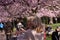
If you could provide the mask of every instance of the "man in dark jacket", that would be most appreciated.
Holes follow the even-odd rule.
[[[60,30],[57,28],[52,34],[52,40],[59,40],[58,31]]]

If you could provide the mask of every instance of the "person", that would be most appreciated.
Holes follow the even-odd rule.
[[[20,21],[17,25],[18,28],[23,27],[22,23]]]
[[[58,31],[59,33],[59,29],[58,26],[52,34],[52,40],[59,40]]]
[[[46,31],[50,32],[52,28],[49,24],[46,29]]]
[[[14,26],[12,33],[11,40],[17,40],[17,30]]]
[[[0,23],[0,27],[1,33],[3,31],[4,25],[3,23]]]
[[[24,27],[22,23],[20,22],[22,21],[17,19],[18,23],[17,24],[17,28],[19,31],[19,28]]]
[[[44,40],[44,33],[42,27],[38,26],[31,26],[33,27],[29,27],[31,28],[27,30],[26,33],[27,40]]]
[[[27,32],[22,28],[20,28],[19,31],[19,33],[17,37],[17,40],[26,40],[25,36],[25,32]]]
[[[12,26],[11,26],[10,22],[6,22],[8,23],[5,23],[5,29],[4,27],[6,38],[6,40],[11,40],[11,35],[12,29],[11,31]]]

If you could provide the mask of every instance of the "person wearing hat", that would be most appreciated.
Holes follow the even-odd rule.
[[[22,27],[25,27],[21,24],[23,23],[19,23],[17,24],[18,26],[19,32],[18,33],[17,40],[27,40],[25,38],[25,34],[26,30]]]
[[[18,28],[24,27],[23,26],[21,22],[20,21],[17,25]]]

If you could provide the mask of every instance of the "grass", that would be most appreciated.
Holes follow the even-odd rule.
[[[60,23],[55,23],[57,24],[47,24],[53,27],[52,28],[52,29],[56,29],[57,26],[60,26]]]
[[[45,39],[48,40],[52,40],[51,37],[52,36],[49,36]]]
[[[60,23],[55,23],[57,24],[47,24],[53,27],[51,28],[55,30],[57,26],[60,26]],[[52,40],[51,37],[52,36],[47,36],[47,39],[45,40]]]

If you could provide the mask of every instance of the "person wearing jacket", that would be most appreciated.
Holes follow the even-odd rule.
[[[59,40],[59,34],[58,36],[59,28],[57,28],[52,34],[52,40]]]

